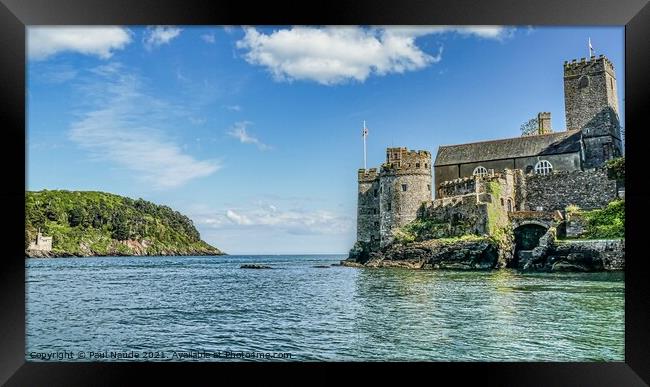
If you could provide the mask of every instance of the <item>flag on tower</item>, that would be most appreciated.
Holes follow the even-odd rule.
[[[363,137],[367,137],[368,133],[368,129],[366,127],[365,120],[363,123],[363,128],[362,135]]]
[[[589,47],[590,57],[593,56],[594,56],[594,50],[589,36],[589,42],[588,40]]]

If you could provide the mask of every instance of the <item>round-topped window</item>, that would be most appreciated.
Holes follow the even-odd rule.
[[[482,177],[487,175],[488,173],[487,169],[485,167],[479,166],[475,168],[473,172],[473,175]]]
[[[535,173],[543,175],[546,175],[551,173],[553,168],[552,164],[549,161],[545,160],[540,160],[535,166]]]

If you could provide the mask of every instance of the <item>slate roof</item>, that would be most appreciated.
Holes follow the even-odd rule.
[[[570,130],[539,135],[527,136],[496,140],[463,144],[443,146],[439,147],[435,161],[434,166],[480,162],[494,160],[554,154],[580,152],[580,130]]]

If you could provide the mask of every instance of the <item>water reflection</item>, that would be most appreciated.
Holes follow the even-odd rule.
[[[622,360],[624,329],[622,273],[552,274],[523,274],[510,270],[478,272],[438,271],[419,271],[403,269],[361,269],[356,279],[356,291],[359,313],[355,318],[355,331],[363,332],[358,347],[364,349],[364,357],[378,360],[389,350],[392,359],[448,360],[461,360]]]
[[[27,351],[90,350],[181,350],[286,351],[294,354],[294,360],[443,360],[447,361],[532,360],[553,361],[624,360],[624,281],[621,273],[523,274],[508,270],[477,272],[447,271],[423,271],[403,269],[359,269],[343,267],[315,268],[337,262],[342,256],[227,256],[223,257],[189,257],[141,258],[133,257],[27,260]],[[273,266],[273,270],[240,270],[242,263],[257,263]]]

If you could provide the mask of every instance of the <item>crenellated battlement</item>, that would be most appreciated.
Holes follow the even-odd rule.
[[[358,181],[361,182],[371,182],[377,179],[379,175],[378,176],[378,172],[377,168],[372,168],[366,169],[360,168],[358,171]]]
[[[598,56],[600,57],[593,56],[589,58],[581,58],[580,60],[574,59],[570,61],[564,61],[564,77],[582,76],[583,75],[596,74],[605,71],[609,73],[613,76],[614,74],[614,66],[610,60],[603,55]]]
[[[420,150],[410,150],[405,147],[391,147],[386,149],[386,162],[379,168],[359,169],[358,172],[357,241],[373,248],[379,248],[390,244],[394,237],[393,231],[415,219],[418,209],[422,203],[430,201],[432,196],[432,159],[430,151]]]
[[[386,162],[381,167],[381,172],[401,174],[408,174],[412,173],[421,174],[431,174],[431,154],[429,151],[421,150],[409,150],[405,147],[399,147],[397,148],[387,148],[386,155]]]
[[[512,230],[524,221],[539,221],[551,216],[554,223],[561,219],[556,214],[573,204],[583,209],[602,208],[620,195],[617,181],[609,179],[606,172],[599,169],[609,160],[622,154],[616,78],[613,63],[603,55],[564,61],[564,99],[567,133],[552,133],[551,111],[537,112],[537,128],[530,128],[535,135],[491,141],[440,147],[436,160],[436,182],[432,185],[432,154],[425,150],[410,150],[406,147],[386,147],[386,158],[378,168],[358,169],[357,221],[357,242],[349,257],[363,263],[380,256],[396,242],[399,247],[411,248],[408,243],[473,235],[494,236],[505,245],[514,244],[498,258],[502,264],[516,251],[514,245],[524,243]],[[526,259],[532,257],[533,245],[521,249]],[[412,223],[416,219],[423,222]]]

